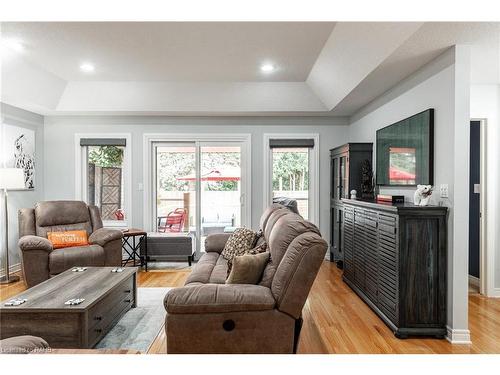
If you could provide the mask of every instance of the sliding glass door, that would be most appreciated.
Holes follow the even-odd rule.
[[[155,186],[155,219],[156,231],[172,233],[177,232],[187,232],[196,234],[197,216],[196,204],[197,200],[196,159],[196,147],[194,143],[180,143],[176,144],[160,143],[155,146],[155,173],[156,177]]]
[[[241,198],[242,194],[241,187],[241,146],[232,144],[216,143],[204,143],[200,145],[201,163],[200,187],[201,197],[201,238],[202,252],[204,241],[206,236],[213,233],[221,233],[233,231],[236,227],[241,226],[241,213],[242,209]]]
[[[153,147],[154,173],[153,212],[156,231],[167,233],[191,233],[196,241],[197,252],[204,252],[204,242],[207,235],[214,233],[230,233],[238,226],[246,225],[244,212],[246,208],[242,203],[245,192],[243,180],[246,175],[242,169],[242,161],[245,157],[242,142],[155,142]]]

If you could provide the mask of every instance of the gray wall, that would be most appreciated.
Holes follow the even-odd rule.
[[[9,243],[10,265],[12,266],[20,263],[20,256],[17,244],[18,240],[18,235],[17,212],[19,208],[28,207],[33,207],[36,202],[43,200],[44,194],[44,178],[43,167],[44,163],[43,120],[43,116],[1,103],[1,108],[2,122],[34,130],[36,139],[35,180],[35,189],[31,191],[13,191],[9,192],[9,204],[8,208],[9,212]],[[4,213],[2,204],[0,221],[1,245],[2,247],[1,254],[4,254]],[[2,270],[4,260],[2,257]]]
[[[466,263],[468,258],[468,207],[464,208],[468,203],[468,125],[469,121],[468,106],[468,87],[463,91],[462,79],[461,69],[467,64],[467,55],[462,62],[461,49],[452,48],[369,105],[351,118],[349,138],[351,142],[374,142],[374,166],[376,166],[376,130],[384,127],[429,108],[435,108],[434,135],[434,185],[436,189],[431,199],[431,204],[441,204],[449,207],[448,229],[448,326],[455,330],[467,330],[467,279],[468,275]],[[404,188],[381,187],[381,193],[405,195],[407,201],[413,202],[414,187]],[[449,184],[449,198],[439,198],[439,184]],[[455,205],[455,201],[465,203]],[[455,148],[464,152],[455,152]],[[466,106],[466,111],[461,110]],[[467,189],[462,189],[463,184]]]
[[[138,190],[138,184],[143,182],[143,133],[250,133],[252,137],[252,172],[252,227],[256,228],[263,209],[263,133],[318,133],[320,137],[320,221],[319,225],[325,239],[329,237],[329,149],[347,142],[348,131],[347,119],[289,117],[285,118],[232,117],[208,118],[183,118],[143,116],[118,116],[98,117],[93,116],[45,117],[45,199],[75,199],[75,177],[73,172],[75,165],[75,133],[132,133],[132,189],[133,211],[132,226],[143,227],[143,192]]]

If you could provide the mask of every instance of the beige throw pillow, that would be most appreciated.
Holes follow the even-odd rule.
[[[262,243],[255,247],[251,249],[247,250],[243,253],[241,254],[237,254],[237,256],[246,255],[254,255],[265,252],[267,249],[267,244],[266,242],[262,242]],[[228,260],[227,261],[227,277],[229,277],[231,271],[234,258],[234,257]]]
[[[260,281],[263,272],[268,262],[270,255],[268,251],[254,255],[243,255],[234,257],[231,273],[226,281],[226,284],[256,284]]]

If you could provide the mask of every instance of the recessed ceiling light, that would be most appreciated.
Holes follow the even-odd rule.
[[[94,72],[95,68],[93,64],[89,63],[84,63],[80,65],[81,72],[82,71],[86,73],[90,73]]]
[[[268,63],[261,65],[261,71],[267,73],[273,72],[275,70],[275,66],[269,63]]]
[[[24,47],[24,46],[20,40],[11,38],[5,38],[7,39],[2,39],[2,44],[11,49],[18,52],[23,52],[25,48]]]

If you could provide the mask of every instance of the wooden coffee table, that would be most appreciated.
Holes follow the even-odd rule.
[[[32,335],[41,337],[47,341],[52,348],[91,348],[98,343],[130,308],[136,307],[137,287],[136,277],[137,267],[124,267],[122,272],[111,272],[114,267],[89,267],[83,272],[74,272],[70,269],[12,298],[0,303],[0,339],[21,335]],[[26,302],[18,306],[6,306],[5,303],[16,298],[26,299]],[[74,298],[86,299],[79,305],[66,305],[65,302]]]

